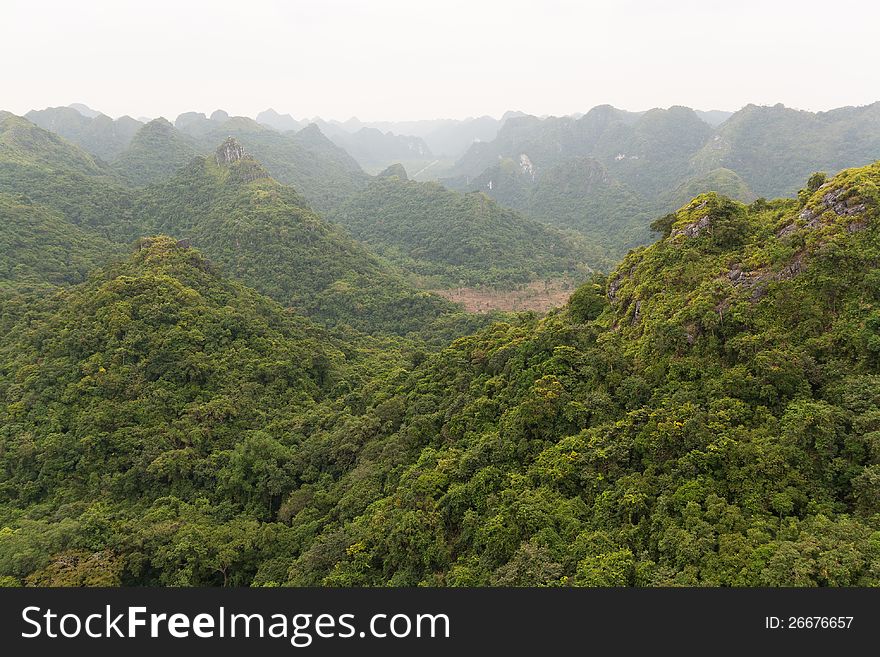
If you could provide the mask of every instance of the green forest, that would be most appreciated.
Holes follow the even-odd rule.
[[[862,166],[867,149],[833,162],[790,146],[796,171],[812,164],[791,194],[755,195],[791,180],[763,178],[757,165],[766,131],[749,125],[759,118],[785,122],[788,110],[748,107],[714,127],[687,107],[630,115],[605,106],[575,121],[510,117],[492,141],[474,143],[461,162],[473,162],[475,184],[411,181],[400,164],[371,177],[315,124],[284,132],[226,113],[180,115],[175,122],[89,118],[54,107],[22,117],[0,112],[0,586],[880,586],[880,162]],[[567,302],[547,312],[473,313],[429,291],[446,285],[506,289],[564,276],[579,282]],[[798,114],[776,138],[864,117],[857,111]],[[649,154],[639,160],[613,159],[625,148]],[[725,135],[716,152],[704,149],[713,134]],[[516,153],[528,141],[538,154],[522,159]],[[563,153],[554,144],[579,145]]]

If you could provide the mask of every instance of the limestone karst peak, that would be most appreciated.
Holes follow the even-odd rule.
[[[244,148],[238,140],[230,136],[217,148],[215,155],[216,161],[218,165],[227,165],[244,159],[246,155]]]

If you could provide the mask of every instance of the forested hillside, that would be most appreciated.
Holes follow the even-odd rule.
[[[0,572],[6,584],[325,585],[875,585],[880,583],[878,433],[880,426],[880,164],[845,171],[829,181],[814,175],[797,198],[744,204],[716,194],[701,195],[653,224],[662,240],[631,252],[615,270],[580,287],[566,307],[545,317],[523,316],[494,324],[431,355],[398,343],[329,332],[219,274],[197,251],[163,236],[142,241],[133,257],[33,306],[7,300],[0,354],[0,472]],[[238,161],[238,168],[205,161],[187,173],[223,183],[242,178],[251,206],[280,195],[251,162]]]
[[[172,179],[148,188],[140,198],[135,210],[146,234],[161,232],[188,239],[231,275],[280,302],[324,322],[350,325],[366,332],[381,331],[404,334],[419,330],[455,307],[439,297],[417,290],[382,266],[376,258],[337,227],[316,216],[297,193],[273,180],[259,162],[248,154],[237,140],[229,137],[210,158],[199,157]]]
[[[211,154],[218,144],[230,136],[238,139],[251,154],[266,167],[270,174],[280,182],[291,186],[304,196],[315,209],[323,213],[336,208],[353,193],[367,184],[367,177],[352,157],[325,137],[316,126],[310,125],[296,133],[280,133],[245,117],[214,118],[207,127],[198,122],[188,133],[198,140],[202,154]]]
[[[60,212],[42,204],[32,202],[20,196],[0,192],[0,285],[11,283],[47,284],[54,285],[81,283],[91,270],[111,259],[122,255],[125,251],[119,244],[114,243],[87,229],[68,222]]]
[[[506,288],[535,279],[568,273],[585,273],[586,267],[582,246],[577,239],[502,207],[482,193],[461,194],[434,183],[422,183],[406,180],[403,168],[396,168],[384,173],[329,217],[350,231],[353,236],[372,247],[381,255],[425,281],[426,287],[491,286]]]
[[[27,118],[43,128],[61,136],[112,166],[122,179],[135,185],[144,185],[166,179],[197,155],[209,155],[227,137],[234,136],[282,183],[293,186],[319,211],[326,212],[336,207],[351,194],[365,185],[367,178],[354,158],[324,136],[317,127],[307,126],[297,132],[284,134],[244,117],[231,117],[220,109],[207,118],[204,114],[192,112],[179,115],[173,125],[162,117],[145,124],[126,117],[114,121],[103,115],[92,118],[83,116],[74,109],[67,107],[28,112]]]
[[[24,117],[36,125],[57,134],[107,162],[112,161],[126,149],[143,124],[127,115],[115,120],[99,112],[94,112],[92,116],[86,116],[80,111],[71,107],[56,107],[30,111]]]
[[[128,182],[141,186],[170,177],[195,157],[202,150],[197,142],[176,130],[166,119],[158,118],[145,125],[136,133],[127,147],[112,163],[112,167]]]
[[[699,113],[681,106],[638,113],[622,111],[607,105],[594,108],[581,117],[518,117],[507,120],[493,141],[473,144],[451,170],[447,184],[460,190],[480,190],[527,215],[557,226],[574,227],[615,262],[630,248],[651,241],[647,228],[652,217],[670,212],[696,194],[713,191],[747,202],[759,197],[794,196],[803,180],[816,170],[834,171],[871,162],[880,154],[879,103],[862,107],[849,107],[816,114],[778,106],[768,107],[747,106],[731,115]]]
[[[89,229],[106,238],[125,240],[134,238],[137,234],[129,212],[133,195],[108,166],[66,140],[23,119],[7,112],[0,111],[0,193],[16,195],[32,203],[44,205],[62,214],[68,222]]]
[[[150,122],[136,136],[130,149],[110,167],[69,142],[7,112],[0,117],[0,207],[3,219],[0,241],[7,246],[0,259],[0,280],[40,285],[72,284],[83,280],[89,269],[115,261],[129,250],[132,241],[161,231],[203,249],[224,271],[287,306],[293,307],[321,323],[348,327],[362,332],[404,335],[435,345],[487,323],[488,318],[466,315],[461,308],[436,295],[418,289],[393,266],[381,260],[337,226],[318,216],[295,190],[279,183],[232,137],[208,157],[190,157],[192,141],[161,119]],[[157,176],[164,180],[145,187],[131,185]],[[311,173],[324,184],[333,180],[321,178],[321,168]]]
[[[715,136],[694,157],[694,165],[698,172],[724,167],[736,171],[755,194],[768,197],[793,195],[803,180],[813,171],[820,170],[835,172],[843,168],[862,165],[875,160],[880,149],[880,102],[860,107],[847,107],[816,113],[796,110],[779,105],[764,107],[749,105],[737,112],[719,128]]]

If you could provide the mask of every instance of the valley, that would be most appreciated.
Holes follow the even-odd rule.
[[[264,110],[256,118],[186,111],[175,118],[113,118],[80,105],[0,114],[0,583],[4,586],[541,586],[874,586],[880,583],[880,268],[880,104],[816,113],[749,105],[735,112],[703,112],[680,106],[631,113],[604,104],[578,115],[538,117],[519,112],[457,120],[340,122]]]
[[[496,290],[485,288],[458,288],[431,290],[437,294],[455,303],[462,304],[467,311],[482,314],[494,311],[515,312],[530,312],[545,313],[553,309],[564,306],[575,288],[573,281],[569,279],[553,279],[533,281],[517,289],[509,290]]]

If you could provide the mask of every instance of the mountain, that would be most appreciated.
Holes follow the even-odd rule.
[[[287,583],[296,585],[739,586],[872,585],[879,579],[876,419],[880,414],[880,298],[877,294],[880,248],[880,164],[844,172],[826,185],[811,185],[801,202],[790,199],[746,205],[712,194],[699,197],[663,222],[664,240],[631,253],[610,277],[585,284],[562,313],[518,325],[498,324],[431,357],[395,390],[398,422],[372,438],[339,487],[336,506],[313,487],[293,491],[282,507],[293,528],[320,516],[323,530],[304,529],[297,534],[307,537],[288,571]],[[385,460],[374,457],[393,446],[398,450]]]
[[[45,284],[56,285],[75,284],[83,281],[91,270],[121,255],[122,249],[116,244],[85,228],[71,223],[58,211],[46,206],[32,202],[18,195],[0,194],[0,286],[28,284],[39,286]]]
[[[0,191],[59,212],[70,223],[92,230],[98,235],[115,241],[133,239],[138,232],[130,213],[132,195],[107,165],[82,149],[53,133],[38,127],[24,118],[0,110]]]
[[[304,127],[301,123],[297,121],[289,114],[281,115],[271,108],[259,113],[256,117],[256,121],[261,124],[282,132],[295,131]]]
[[[218,127],[218,122],[210,120],[204,113],[192,112],[187,112],[179,115],[174,122],[174,127],[187,135],[198,139],[204,136]]]
[[[333,143],[343,149],[355,159],[362,168],[376,170],[381,169],[395,162],[416,162],[427,163],[434,159],[433,155],[424,140],[419,137],[397,135],[389,131],[384,133],[374,128],[363,127],[353,134],[338,132],[329,138]]]
[[[623,182],[643,189],[645,194],[654,194],[667,188],[670,183],[689,171],[691,157],[703,146],[713,130],[689,108],[673,107],[667,110],[657,109],[637,114],[626,112],[607,106],[598,106],[579,119],[568,117],[550,117],[543,120],[530,116],[512,118],[505,122],[494,141],[474,145],[456,165],[455,170],[459,175],[476,176],[497,163],[498,158],[520,159],[525,154],[538,175],[543,169],[559,164],[572,157],[592,157],[602,162],[614,176]]]
[[[648,225],[652,217],[671,211],[695,195],[713,190],[747,202],[758,196],[794,196],[801,181],[817,170],[834,171],[872,161],[880,155],[880,103],[860,108],[845,108],[817,114],[784,108],[748,106],[730,116],[720,112],[700,113],[681,106],[635,113],[598,105],[580,118],[519,116],[507,120],[493,141],[474,144],[454,166],[444,184],[459,190],[480,190],[531,217],[558,226],[576,228],[592,243],[592,265],[606,267],[624,254],[627,249],[649,241]]]
[[[482,193],[461,194],[434,183],[421,183],[409,180],[392,172],[375,179],[330,217],[386,259],[426,281],[432,287],[473,286],[509,287],[539,278],[574,272],[583,267],[578,243],[560,232],[500,206]]]
[[[201,154],[211,153],[218,143],[229,137],[234,137],[265,166],[271,175],[282,183],[292,186],[300,193],[320,212],[327,212],[335,208],[349,196],[367,183],[367,177],[352,157],[325,137],[316,126],[310,125],[296,133],[281,133],[245,117],[224,118],[227,114],[217,111],[209,119],[194,113],[182,115],[175,122],[176,128],[197,142]]]
[[[168,177],[183,166],[189,163],[200,151],[199,143],[177,130],[165,118],[158,118],[144,125],[136,134],[128,147],[111,165],[126,180],[135,185],[142,186]]]
[[[172,178],[147,188],[134,209],[148,233],[167,233],[179,239],[187,239],[231,275],[288,307],[327,323],[349,325],[367,332],[389,332],[403,334],[417,331],[456,307],[439,298],[411,287],[336,226],[320,219],[296,192],[271,178],[268,171],[234,138],[229,137],[211,157],[199,157]]]
[[[31,122],[45,129],[55,133],[76,144],[92,154],[106,161],[110,161],[124,151],[143,124],[127,115],[115,120],[103,114],[92,111],[85,113],[84,106],[63,107],[47,108],[43,110],[29,112],[24,116]]]
[[[67,106],[75,110],[83,116],[89,118],[95,118],[103,113],[95,110],[82,103],[73,103]]]
[[[692,198],[709,190],[742,202],[750,202],[755,200],[756,196],[741,177],[736,172],[723,168],[717,168],[703,174],[698,174],[685,180],[675,188],[660,196],[661,202],[666,207],[679,207],[685,204]]]
[[[694,170],[701,172],[721,167],[735,171],[755,194],[762,196],[794,195],[801,181],[814,171],[836,172],[843,168],[862,165],[874,161],[880,153],[880,102],[861,107],[848,107],[817,113],[795,110],[779,104],[771,107],[747,106],[729,118],[694,157]]]
[[[633,247],[649,242],[648,225],[654,214],[641,196],[634,191],[638,187],[632,187],[613,178],[603,164],[594,159],[577,157],[553,166],[532,182],[522,170],[522,166],[514,168],[519,180],[525,178],[530,184],[524,194],[524,200],[511,203],[515,207],[522,207],[527,216],[554,226],[575,230],[589,238],[590,250],[586,253],[594,266],[605,270],[616,265],[618,257]]]
[[[520,315],[487,327],[432,354],[415,351],[404,342],[328,331],[218,273],[218,268],[189,245],[161,235],[141,240],[130,258],[24,308],[5,299],[0,324],[0,576],[4,585],[665,586],[875,586],[880,583],[878,426],[880,419],[880,162],[826,179],[813,175],[797,197],[744,204],[714,193],[703,194],[653,224],[661,240],[630,252],[609,277],[597,276],[578,289],[565,307],[544,317]],[[293,215],[296,200],[230,141],[214,157],[186,171],[203,187],[189,187],[190,217],[220,188],[255,207],[281,196]],[[242,229],[238,247],[247,254],[250,233]]]
[[[31,572],[29,583],[63,582],[93,585],[152,580],[155,568],[161,570],[158,542],[179,548],[186,532],[213,529],[225,511],[203,507],[206,523],[175,523],[167,513],[203,505],[198,498],[215,484],[257,512],[278,504],[272,500],[296,478],[293,445],[283,445],[265,431],[273,421],[311,412],[339,391],[341,374],[357,377],[329,334],[243,286],[218,277],[211,264],[196,251],[162,236],[141,240],[133,257],[32,308],[28,319],[4,337],[0,353],[0,388],[4,397],[0,456],[4,472],[0,492],[4,529],[0,536],[0,568],[7,577]],[[108,546],[108,514],[130,529],[150,527],[151,536],[131,534],[130,548]],[[228,530],[261,531],[256,521],[232,516]],[[228,543],[218,536],[199,540],[210,553]],[[35,509],[64,505],[64,519],[56,520]],[[138,565],[130,549],[137,543],[152,556]],[[207,564],[189,577],[193,583],[215,569]],[[218,562],[217,583],[224,583],[227,567]],[[90,516],[98,522],[91,539],[87,538]],[[249,473],[248,460],[263,471]],[[20,510],[14,522],[8,514],[12,508]],[[349,360],[363,360],[349,349]],[[10,522],[28,529],[7,529]],[[173,583],[171,569],[163,583]]]
[[[378,178],[385,178],[396,177],[403,181],[409,180],[407,172],[404,166],[398,162],[390,165],[376,175]]]
[[[718,110],[711,110],[707,111],[695,110],[695,113],[704,121],[713,127],[717,127],[733,115],[733,112]]]
[[[502,125],[507,119],[523,115],[519,112],[506,112],[500,120],[490,116],[484,116],[459,120],[450,119],[392,122],[372,122],[364,124],[364,127],[370,127],[385,131],[390,131],[400,135],[410,135],[422,138],[435,156],[442,159],[455,160],[462,156],[473,143],[493,140]]]

